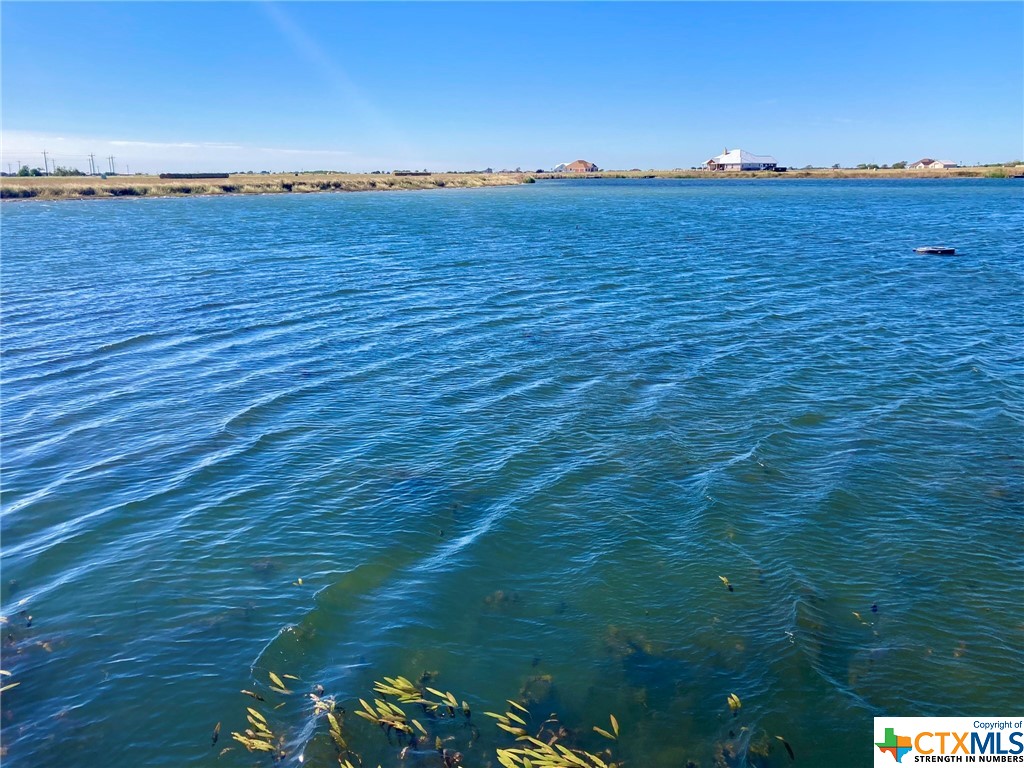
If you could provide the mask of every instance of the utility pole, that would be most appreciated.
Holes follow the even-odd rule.
[[[107,160],[108,159],[110,167],[110,171],[111,175],[117,175],[115,174],[114,165],[114,156],[108,156]]]
[[[44,173],[47,177],[49,174],[47,155],[47,151],[44,149],[42,153],[44,158]]]
[[[90,163],[90,175],[96,175],[95,166],[94,160],[95,156],[92,152],[88,155]]]

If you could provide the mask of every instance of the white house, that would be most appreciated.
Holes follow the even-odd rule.
[[[925,158],[909,165],[908,167],[912,169],[945,169],[958,167],[957,163],[953,161],[934,160],[930,158]]]
[[[730,150],[726,149],[724,153],[710,159],[705,163],[705,167],[709,170],[753,171],[762,170],[772,170],[776,168],[777,163],[774,157],[756,155],[741,149]]]

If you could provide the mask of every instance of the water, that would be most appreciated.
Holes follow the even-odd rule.
[[[999,180],[856,182],[571,181],[469,191],[7,204],[3,208],[3,665],[21,685],[3,695],[5,766],[252,765],[244,751],[216,756],[244,724],[245,689],[262,692],[273,729],[288,736],[289,764],[305,748],[307,765],[332,763],[322,720],[312,741],[307,701],[269,692],[267,672],[294,674],[300,693],[319,681],[350,707],[382,676],[437,671],[433,684],[469,701],[482,739],[467,749],[468,728],[451,731],[469,766],[483,766],[499,734],[482,713],[527,690],[539,720],[555,709],[572,728],[622,723],[618,754],[632,766],[733,764],[787,765],[780,741],[765,760],[744,751],[783,734],[802,765],[861,766],[872,758],[872,715],[1006,715],[1024,699],[1022,353],[1021,186]],[[372,726],[350,716],[345,728],[367,764],[402,765]],[[921,244],[954,244],[958,257],[914,256]],[[727,695],[744,703],[731,718]]]

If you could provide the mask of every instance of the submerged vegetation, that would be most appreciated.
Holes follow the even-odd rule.
[[[334,695],[325,695],[324,686],[317,684],[303,696],[309,700],[299,738],[290,739],[273,728],[266,715],[254,706],[245,706],[245,728],[231,732],[231,738],[249,753],[264,753],[276,763],[295,756],[299,763],[355,768],[365,765],[361,754],[351,742],[366,733],[355,733],[345,719],[349,712],[378,727],[397,759],[417,765],[456,768],[466,766],[463,749],[485,760],[480,766],[493,765],[490,755],[506,768],[617,768],[623,764],[614,758],[610,748],[590,753],[577,744],[581,734],[568,728],[553,712],[536,725],[537,715],[521,702],[506,700],[509,707],[505,713],[484,712],[496,721],[497,732],[486,729],[486,737],[476,725],[469,704],[452,693],[425,685],[433,676],[425,672],[416,684],[401,675],[374,682],[372,703],[360,697],[350,711],[340,704]],[[297,677],[268,672],[268,690],[284,697],[296,694],[284,680],[297,681]],[[609,718],[610,730],[594,726],[593,731],[613,742],[618,741],[619,723],[613,715]],[[257,692],[246,690],[240,692],[264,704],[267,700]],[[217,745],[221,728],[219,721],[213,731],[211,746]],[[220,750],[221,757],[236,749],[231,745]],[[491,745],[484,749],[479,746],[485,739]],[[513,736],[512,744],[500,743]],[[278,710],[286,701],[272,707]]]
[[[566,722],[553,709],[554,699],[550,675],[528,677],[516,699],[506,699],[501,712],[483,711],[495,727],[476,721],[468,700],[431,685],[438,673],[424,671],[415,682],[404,676],[386,677],[373,683],[372,696],[344,703],[318,683],[299,694],[299,677],[269,671],[263,687],[270,695],[305,700],[300,709],[289,707],[290,717],[301,711],[299,723],[273,722],[275,712],[290,703],[286,698],[276,702],[257,691],[240,691],[257,702],[244,706],[245,725],[230,734],[235,744],[220,749],[220,758],[236,750],[265,755],[269,762],[293,762],[304,765],[370,768],[374,765],[403,765],[439,768],[594,768],[624,768],[628,763],[619,756],[620,722],[612,713],[605,724],[582,729]],[[715,768],[767,768],[796,761],[794,750],[784,737],[737,722],[743,704],[734,692],[726,696],[722,714],[729,736],[716,743],[710,757]],[[221,726],[219,721],[213,730],[211,746],[217,746]],[[376,726],[377,738],[360,721]],[[685,768],[698,768],[699,764],[687,760]]]

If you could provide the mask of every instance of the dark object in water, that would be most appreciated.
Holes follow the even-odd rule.
[[[781,736],[775,736],[776,739],[782,742],[791,760],[795,761],[795,755],[793,750],[790,744]]]
[[[877,613],[878,612],[878,608],[877,604],[872,604],[871,608],[871,612],[873,613]]]
[[[955,248],[943,246],[923,246],[914,249],[914,252],[919,254],[936,255],[953,255],[956,253]]]

